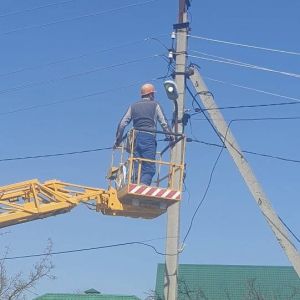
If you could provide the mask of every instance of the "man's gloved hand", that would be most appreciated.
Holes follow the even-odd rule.
[[[121,143],[121,140],[117,138],[114,144],[113,149],[115,149],[119,147]]]
[[[169,146],[172,147],[174,145],[175,141],[176,141],[175,136],[171,135],[167,135],[165,139],[165,140],[169,142]]]
[[[172,147],[175,145],[176,141],[176,140],[175,136],[170,136],[169,146]]]

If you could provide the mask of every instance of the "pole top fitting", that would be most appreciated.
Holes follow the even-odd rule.
[[[188,22],[181,22],[179,23],[173,24],[173,29],[175,30],[184,29],[188,29],[189,31],[190,27],[189,28],[190,23]]]

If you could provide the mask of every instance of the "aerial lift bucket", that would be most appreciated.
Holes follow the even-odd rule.
[[[170,150],[173,145],[164,145],[165,147],[157,153],[155,160],[146,159],[134,156],[135,140],[136,135],[139,131],[133,129],[129,131],[119,147],[113,151],[112,160],[112,164],[107,177],[109,179],[111,187],[116,190],[117,197],[125,209],[123,211],[113,210],[108,214],[122,215],[131,217],[154,218],[166,212],[167,208],[174,203],[181,200],[184,174],[184,167],[183,154],[180,163],[175,163],[170,160]],[[148,186],[141,183],[142,164],[145,163],[154,163],[157,171],[151,186]],[[174,134],[175,138],[175,142],[181,142],[185,149],[185,140],[183,136]],[[156,135],[165,133],[158,131],[141,131]],[[179,179],[179,188],[176,182]]]

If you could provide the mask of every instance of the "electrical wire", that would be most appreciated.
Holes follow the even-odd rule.
[[[165,75],[161,77],[161,79],[165,79],[171,77],[172,74],[170,74],[171,69],[173,72],[174,68],[173,65],[173,61],[166,56],[164,55],[160,57],[167,63],[167,71]]]
[[[173,256],[178,254],[171,254],[163,253],[157,250],[153,245],[149,244],[148,243],[148,242],[161,239],[166,239],[164,238],[156,238],[158,239],[154,239],[142,241],[133,241],[121,243],[112,244],[93,247],[85,248],[74,249],[62,251],[55,251],[48,253],[43,253],[24,255],[19,256],[5,257],[1,259],[4,260],[12,260],[29,258],[33,258],[47,256],[58,255],[75,253],[91,251],[96,250],[106,249],[120,247],[126,246],[139,245],[151,248],[156,254],[164,256]]]
[[[250,64],[241,62],[230,58],[228,58],[221,56],[214,55],[206,52],[195,50],[190,50],[190,52],[191,52],[202,55],[209,57],[220,59],[231,62],[239,63],[247,65],[251,65]]]
[[[212,42],[221,43],[230,45],[235,46],[250,48],[267,51],[280,53],[292,55],[300,56],[300,52],[290,51],[283,50],[271,48],[263,47],[261,47],[253,45],[238,43],[229,41],[214,39],[202,36],[190,35],[188,35],[189,37],[197,39],[200,39]]]
[[[292,102],[287,102],[275,103],[271,103],[247,105],[229,106],[220,107],[216,108],[211,108],[203,109],[203,111],[220,110],[240,109],[247,108],[257,108],[266,107],[283,106],[300,104],[300,102],[294,101]],[[191,114],[191,116],[195,115],[199,113],[196,107],[195,111],[197,112]]]
[[[273,117],[253,118],[245,118],[233,119],[229,122],[227,130],[228,131],[230,127],[234,122],[253,121],[275,121],[296,120],[300,120],[300,116],[296,116],[294,117]],[[296,163],[300,163],[299,159],[293,159],[277,156],[262,153],[246,150],[242,150],[242,154],[238,149],[234,148],[242,157],[244,152],[245,153],[275,159],[290,162]],[[222,139],[220,135],[218,135],[222,142],[222,145],[212,144],[210,145],[226,148],[225,144]],[[200,141],[204,144],[208,144],[210,143]],[[211,123],[210,124],[213,126]]]
[[[217,59],[215,59],[201,56],[191,55],[186,55],[191,58],[195,58],[203,60],[226,64],[232,65],[240,67],[253,69],[262,71],[274,73],[291,77],[299,79],[300,78],[300,74],[293,73],[277,70],[260,66],[246,63],[240,61],[236,61],[229,59],[225,60]]]
[[[300,117],[281,117],[279,118],[258,118],[238,119],[234,119],[229,122],[224,139],[223,145],[221,145],[210,143],[200,141],[196,141],[204,144],[209,145],[220,147],[222,148],[220,153],[226,148],[225,141],[226,141],[226,137],[229,131],[229,129],[233,122],[242,121],[259,121],[264,120],[262,121],[269,120],[291,120],[300,119]],[[242,150],[242,152],[241,153],[238,149],[234,148],[240,155],[241,157],[245,156],[242,154],[245,153],[266,157],[295,163],[300,163],[300,160],[289,159],[277,156],[269,155],[246,150]],[[299,239],[295,234],[286,224],[283,220],[279,217],[282,223],[286,228],[299,243]],[[264,215],[269,221],[274,226],[280,231],[282,235],[284,235],[287,240],[293,245],[292,241],[289,239],[290,238],[283,233],[282,233],[280,229],[264,214]],[[202,204],[204,200],[199,203],[199,208]],[[194,214],[195,216],[197,212],[197,209]],[[191,228],[192,226],[192,221],[190,226]]]
[[[205,78],[212,81],[237,87],[244,89],[262,93],[282,98],[291,100],[295,100],[293,101],[287,102],[267,103],[255,104],[243,105],[233,106],[229,106],[214,108],[201,108],[199,105],[199,109],[195,108],[193,104],[196,100],[195,98],[190,91],[189,91],[193,98],[193,100],[192,104],[193,108],[196,112],[191,114],[190,116],[192,116],[196,115],[205,111],[216,110],[241,109],[239,108],[254,108],[269,107],[280,106],[293,105],[300,104],[300,99],[298,98],[291,97],[278,94],[265,91],[256,89],[249,87],[244,86],[231,83],[208,77],[203,77]],[[296,117],[292,117],[293,120]],[[198,67],[196,64],[194,66]]]
[[[222,137],[219,133],[215,128],[211,121],[206,115],[204,111],[202,109],[199,103],[195,97],[188,88],[189,92],[193,98],[193,100],[198,106],[201,112],[209,122],[212,127],[217,135],[220,139],[223,145],[219,145],[217,146],[222,148],[221,149],[214,164],[211,172],[209,178],[205,191],[195,210],[190,222],[190,224],[182,242],[184,244],[190,233],[193,226],[194,220],[200,208],[203,204],[206,198],[208,192],[211,185],[212,179],[218,162],[221,156],[221,155],[226,147],[225,143],[230,127],[231,126],[233,122],[242,120],[243,121],[256,120],[254,121],[263,120],[274,120],[274,118],[259,118],[243,119],[239,119],[231,120],[227,127],[227,129],[223,140]],[[234,148],[241,156],[242,158],[244,155],[238,149]],[[291,117],[293,118],[279,118],[280,120],[285,119],[283,120],[290,119],[295,119],[295,117]],[[288,237],[285,238],[292,244]],[[210,93],[211,95],[210,91],[205,93]],[[250,153],[254,155],[254,152]]]
[[[248,105],[229,106],[221,107],[220,107],[216,109],[223,110],[231,109],[250,108],[271,107],[278,106],[293,105],[300,104],[300,98],[297,98],[279,94],[267,91],[254,88],[242,85],[231,83],[217,79],[205,76],[202,77],[206,79],[215,82],[236,87],[243,89],[260,93],[272,96],[289,100],[294,100],[289,102],[269,103],[254,104]],[[215,108],[210,108],[212,109],[201,109],[204,111],[215,110]],[[196,113],[192,114],[191,115],[191,116],[195,114],[198,114]]]
[[[294,116],[292,117],[271,117],[253,118],[241,118],[233,119],[229,122],[233,123],[231,122],[251,121],[274,121],[295,120],[300,120],[300,116]]]
[[[65,22],[73,21],[96,16],[103,15],[103,14],[116,12],[124,9],[136,7],[152,3],[157,1],[159,0],[149,0],[147,1],[139,2],[115,8],[105,10],[89,14],[79,16],[70,18],[67,18],[42,24],[40,25],[36,25],[24,27],[17,28],[12,30],[0,33],[0,36],[3,36],[22,31],[42,28],[46,28],[46,27],[58,24]]]
[[[171,58],[164,55],[164,56],[161,57],[168,63],[167,72],[164,78],[165,79],[171,76],[170,73],[171,69],[174,73],[175,69],[174,64],[173,66],[174,61],[173,57]],[[173,51],[174,45],[174,39],[172,39],[172,44],[170,48],[167,47],[159,38],[153,37],[149,37],[148,40],[152,40],[157,42],[160,45],[166,50],[167,50],[170,55],[170,51]]]
[[[199,109],[209,123],[216,134],[222,143],[221,149],[216,159],[209,177],[209,180],[205,191],[202,198],[199,203],[192,217],[186,234],[183,240],[183,244],[184,244],[192,228],[194,220],[200,208],[204,202],[205,199],[210,187],[215,169],[216,169],[217,164],[223,152],[226,147],[225,142],[227,138],[227,135],[229,131],[232,121],[229,123],[226,131],[225,136],[221,135],[217,130],[210,119],[203,110],[200,104],[197,100],[195,96],[193,95],[189,89],[188,90],[192,97],[194,102],[198,105]],[[243,155],[239,150],[235,148],[231,145],[239,154],[243,157]],[[206,95],[208,93],[212,95],[213,98],[213,96],[212,92],[206,91],[205,91]]]
[[[0,90],[0,94],[5,94],[18,91],[24,89],[42,85],[55,83],[63,80],[67,80],[99,72],[105,70],[107,70],[135,63],[154,58],[162,56],[160,54],[156,54],[150,56],[139,58],[133,60],[115,64],[107,66],[101,67],[96,68],[89,70],[83,72],[75,73],[59,78],[28,83],[13,87],[6,89]]]
[[[279,121],[292,120],[300,120],[300,117],[266,117],[262,118],[245,118],[233,119],[229,122],[227,130],[228,132],[230,127],[234,122],[247,121],[276,121],[281,120]],[[231,147],[242,157],[244,156],[242,152],[236,148],[231,144]],[[226,140],[227,139],[224,139],[224,145]]]
[[[208,52],[203,52],[195,50],[189,50],[192,52],[209,57],[210,57],[222,60],[229,62],[230,62],[243,65],[247,67],[259,68],[263,68],[263,69],[269,71],[271,71],[286,75],[286,74],[299,75],[297,74],[284,72],[271,69],[266,69],[268,68],[259,67],[255,65],[243,62],[229,58],[221,56],[219,56],[207,53]]]
[[[211,184],[215,170],[222,154],[225,148],[225,142],[229,128],[229,126],[223,141],[222,137],[216,129],[206,114],[202,109],[201,106],[194,95],[192,93],[188,86],[187,85],[187,89],[191,96],[192,96],[193,100],[198,106],[202,113],[205,117],[219,138],[224,146],[224,147],[222,147],[213,165],[206,188],[202,197],[193,214],[187,231],[184,237],[182,244],[184,245],[185,241],[186,241],[190,233],[193,226],[194,220],[200,208],[203,204],[205,200]]]
[[[190,202],[191,194],[188,187],[187,186],[185,182],[185,179],[183,182],[184,188],[183,192],[186,192],[188,196],[187,201],[188,205]]]
[[[105,147],[103,148],[99,148],[82,150],[69,152],[50,154],[33,155],[29,156],[16,157],[6,158],[0,159],[0,162],[16,161],[21,160],[37,159],[42,158],[49,158],[53,157],[66,156],[78,154],[82,154],[102,151],[106,150],[110,150],[113,148],[111,147]],[[245,153],[263,157],[279,160],[283,161],[296,163],[300,163],[300,160],[283,157],[280,156],[263,153],[247,150],[242,150],[243,153]],[[208,146],[212,146],[220,148],[226,148],[226,146],[197,139],[192,133],[193,137],[194,138],[188,138],[187,141],[189,142],[193,142],[203,144]]]
[[[199,110],[204,116],[208,122],[211,126],[213,130],[216,134],[220,140],[223,145],[226,146],[225,143],[226,139],[232,120],[229,124],[224,137],[215,127],[211,119],[207,116],[205,110],[204,112],[200,104],[196,98],[192,93],[188,87],[187,88],[188,92],[189,92],[193,99],[193,103],[196,103],[198,106]],[[198,95],[202,94],[206,95],[210,95],[213,99],[214,97],[211,91],[203,91],[196,94],[198,94]],[[232,145],[231,145],[239,154],[239,155],[243,156],[241,152]],[[222,151],[221,152],[222,154]]]
[[[189,93],[193,99],[193,103],[196,103],[199,109],[199,112],[197,113],[202,113],[205,118],[211,126],[214,131],[219,138],[222,143],[223,144],[225,145],[221,135],[220,134],[216,129],[211,120],[206,114],[204,110],[203,110],[201,106],[194,95],[192,93],[189,87],[187,85],[186,88]]]
[[[24,160],[35,159],[44,158],[57,157],[73,155],[78,154],[82,154],[96,152],[113,149],[113,147],[106,147],[102,148],[99,148],[91,149],[76,151],[60,153],[51,154],[47,154],[31,156],[16,157],[10,158],[6,158],[0,159],[0,162],[15,161]]]
[[[81,203],[84,204],[89,210],[96,211],[96,205],[92,203]]]
[[[231,120],[228,126],[228,127],[227,131],[229,128],[233,122],[242,121],[258,121],[279,120],[296,120],[300,119],[300,117],[296,116],[298,117],[273,117],[265,118],[267,117],[261,118],[253,118],[235,119]],[[204,114],[205,118],[210,124],[221,141],[223,145],[218,145],[218,147],[226,147],[225,143],[222,138],[218,131],[215,128],[211,121],[206,115],[204,112],[212,109],[202,109],[199,103],[195,97],[191,92],[189,88],[187,88],[188,92],[189,92],[193,99],[193,103],[196,102],[199,108],[199,111],[191,115],[192,116],[196,114],[200,113]],[[300,162],[299,160],[286,158],[278,156],[271,155],[247,150],[243,151],[242,152],[254,155],[280,160],[289,162],[298,163]],[[243,155],[239,150],[235,149],[242,157]],[[191,132],[193,137],[194,137],[192,130],[192,126],[191,128]],[[191,119],[189,119],[190,121],[190,126],[191,124]],[[300,102],[295,102],[298,103]],[[227,109],[229,108],[228,106]]]
[[[300,163],[300,160],[287,158],[285,157],[277,156],[264,153],[255,152],[255,151],[246,150],[242,150],[243,153],[245,153],[268,158],[279,160],[296,163]],[[190,142],[194,142],[202,144],[209,146],[212,146],[220,148],[226,148],[226,146],[219,144],[209,142],[201,140],[199,140],[195,138],[191,139],[189,137],[188,141]]]
[[[260,153],[252,151],[247,150],[243,150],[244,153],[250,154],[258,156],[265,157],[269,158],[283,161],[296,163],[300,163],[300,160],[292,159],[279,156],[269,155],[271,154]]]
[[[38,69],[51,66],[68,62],[84,58],[89,56],[95,54],[106,52],[113,50],[131,46],[139,44],[143,42],[148,41],[149,38],[145,38],[143,39],[138,41],[134,41],[115,46],[86,53],[80,55],[54,61],[43,64],[21,68],[16,70],[0,74],[0,77],[8,76],[27,71],[35,70]]]
[[[134,86],[141,83],[141,80],[138,80],[126,85],[112,88],[96,92],[81,96],[74,97],[67,99],[54,101],[52,102],[34,105],[21,108],[5,112],[0,113],[0,116],[4,116],[22,112],[37,109],[65,103],[70,102],[79,101],[85,99],[90,98],[101,95],[106,93],[118,91],[127,88]],[[157,77],[147,80],[148,81],[155,81],[163,79],[165,77]]]
[[[161,45],[165,50],[169,51],[169,48],[159,39],[155,37],[149,37],[148,40],[150,41],[152,41],[150,40],[155,41]]]
[[[207,145],[211,145],[216,146],[221,148],[221,150],[213,166],[205,192],[194,213],[190,222],[190,224],[186,234],[183,240],[183,244],[184,244],[192,228],[194,220],[200,207],[201,207],[206,197],[208,191],[211,184],[213,174],[215,170],[217,164],[223,151],[226,147],[227,146],[210,143],[200,141],[198,141]],[[299,238],[296,235],[287,225],[280,217],[278,217],[282,223],[286,228],[298,242],[300,242]],[[289,241],[291,245],[293,245],[292,241],[288,237],[263,213],[264,215],[271,224],[276,227],[285,238]],[[226,138],[229,131],[229,129],[232,123],[232,120],[228,125],[224,139],[224,143],[225,145]],[[244,155],[240,152],[241,156],[243,156]],[[234,148],[235,150],[239,152],[238,150]],[[245,150],[241,152],[246,152]],[[253,152],[250,154],[254,154],[254,152]],[[300,164],[300,161],[296,161],[299,162]],[[247,152],[251,153],[248,151]]]
[[[35,7],[22,10],[10,12],[5,14],[0,15],[0,18],[2,18],[10,16],[19,14],[26,13],[38,10],[55,6],[62,5],[76,1],[74,0],[66,0],[68,1],[57,2]]]
[[[294,100],[296,102],[300,102],[300,98],[297,98],[283,95],[276,93],[271,92],[258,89],[242,85],[231,83],[213,78],[205,76],[202,77],[206,79],[208,79],[207,80],[231,86],[236,87],[243,89],[260,93],[272,96],[286,99],[290,100]]]
[[[280,233],[291,245],[292,246],[296,249],[295,245],[294,244],[291,240],[288,235],[287,235],[283,232],[282,232],[281,228],[278,227],[263,211],[262,213],[263,215],[267,220],[270,225],[276,228],[276,230],[280,232]],[[276,215],[278,218],[282,223],[283,227],[287,228],[290,233],[292,233],[293,237],[298,241],[296,236],[290,229],[281,219],[278,215]]]
[[[296,241],[300,243],[300,239],[291,229],[282,219],[283,218],[279,217],[280,220],[285,227],[292,235],[295,239]]]
[[[223,151],[224,151],[224,147],[223,146],[217,157],[213,165],[212,169],[210,173],[208,182],[204,193],[192,216],[188,229],[183,239],[182,244],[184,245],[190,233],[193,226],[194,221],[197,214],[200,208],[203,204],[206,198],[208,192],[211,185],[214,173]]]

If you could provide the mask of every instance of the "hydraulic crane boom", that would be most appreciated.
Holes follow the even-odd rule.
[[[20,183],[5,186],[0,188],[0,228],[50,216],[68,212],[69,211],[79,204],[83,202],[95,201],[99,209],[105,198],[107,198],[108,192],[103,189],[92,188],[65,183],[55,180],[46,182],[43,184],[36,180],[25,181]]]
[[[166,206],[174,202],[168,200],[154,200],[148,197],[144,197],[140,200],[135,198],[130,199],[123,202],[118,199],[118,194],[117,190],[111,187],[106,190],[67,183],[55,180],[48,181],[42,184],[36,179],[0,187],[0,228],[57,215],[68,212],[81,203],[87,203],[94,206],[96,211],[105,215],[120,216],[149,219],[157,217],[166,211]],[[160,201],[168,201],[168,204],[162,206]],[[137,201],[142,202],[137,204]]]
[[[81,203],[88,203],[94,206],[97,211],[106,215],[134,217],[135,218],[140,217],[148,219],[156,217],[165,212],[165,208],[155,207],[151,206],[147,207],[133,205],[130,203],[123,203],[118,199],[117,192],[114,188],[102,189],[89,187],[53,180],[42,183],[35,179],[18,183],[0,187],[0,228],[57,215],[68,212]]]

